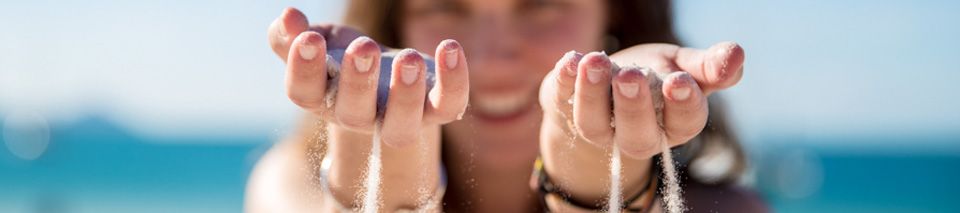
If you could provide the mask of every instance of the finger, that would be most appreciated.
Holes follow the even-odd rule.
[[[558,106],[558,108],[567,118],[571,118],[572,114],[572,104],[571,99],[574,94],[577,76],[578,65],[583,57],[583,54],[575,51],[570,51],[565,54],[557,63],[552,71],[554,79],[556,83],[556,92],[552,94],[555,96],[554,101],[552,104]]]
[[[545,78],[541,86],[541,91],[539,94],[539,99],[542,109],[549,115],[553,115],[548,118],[556,118],[558,122],[550,122],[556,124],[563,124],[557,127],[563,128],[568,134],[575,134],[575,126],[572,121],[573,115],[572,109],[573,107],[572,97],[574,93],[577,73],[577,67],[584,54],[575,51],[571,51],[566,53],[558,60],[553,69]]]
[[[580,136],[587,141],[596,145],[605,146],[609,145],[612,137],[610,95],[610,84],[611,70],[613,66],[605,54],[596,52],[592,52],[584,56],[578,65],[578,73],[575,88],[573,112],[573,120]]]
[[[686,72],[673,72],[664,79],[663,92],[665,105],[663,111],[664,131],[671,146],[673,146],[685,143],[697,135],[704,127],[706,123],[708,115],[708,103],[706,97],[699,88],[696,82],[691,75]]]
[[[268,38],[272,49],[283,61],[287,61],[287,54],[295,36],[296,36],[308,29],[308,21],[306,17],[302,12],[295,8],[290,7],[285,9],[280,16],[272,22],[268,29]]]
[[[615,125],[614,142],[619,145],[621,152],[630,157],[637,159],[646,159],[658,153],[661,143],[665,138],[657,121],[655,101],[653,96],[661,91],[650,91],[650,83],[658,83],[654,76],[645,77],[640,67],[624,67],[613,80],[614,116]]]
[[[430,92],[424,120],[427,122],[440,124],[449,122],[460,119],[466,107],[468,101],[469,87],[468,67],[466,63],[466,59],[461,46],[457,41],[448,39],[441,42],[435,53],[437,82]]]
[[[689,48],[681,48],[677,51],[676,62],[681,69],[689,72],[698,83],[706,95],[718,90],[726,89],[738,83],[742,76],[743,72],[743,63],[745,59],[744,49],[736,43],[732,42],[722,42],[712,46],[706,50],[701,50]]]
[[[371,132],[376,114],[376,105],[380,60],[380,52],[377,43],[368,37],[358,37],[347,47],[342,60],[339,82],[335,107],[335,114],[340,125],[346,128],[362,132]]]
[[[287,65],[286,82],[288,97],[297,105],[306,110],[319,115],[324,115],[326,107],[325,101],[326,79],[327,81],[326,68],[326,59],[325,55],[326,51],[325,40],[320,34],[313,32],[305,32],[298,35],[293,42],[288,55]]]
[[[384,142],[395,147],[400,147],[408,145],[418,141],[420,137],[418,129],[421,127],[424,107],[425,91],[425,83],[424,78],[426,69],[424,60],[421,55],[412,49],[406,49],[398,53],[394,60],[392,66],[392,76],[385,114],[382,129],[382,137]]]

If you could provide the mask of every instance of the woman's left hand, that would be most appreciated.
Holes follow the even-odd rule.
[[[608,161],[609,147],[616,143],[624,155],[624,167],[623,178],[624,194],[639,191],[650,164],[650,158],[659,153],[664,140],[671,147],[683,144],[702,132],[708,117],[708,94],[734,86],[741,78],[745,51],[733,41],[716,44],[705,50],[685,48],[669,44],[644,44],[622,50],[608,57],[598,52],[583,54],[572,52],[565,55],[543,81],[540,92],[540,103],[545,113],[541,135],[541,152],[546,170],[550,172],[552,180],[578,200],[591,203],[605,197],[607,181],[595,181],[608,179]],[[633,65],[671,73],[663,80],[662,91],[650,91],[645,78],[656,78],[633,72],[620,72],[616,77],[612,70],[615,64],[621,66]],[[657,120],[652,97],[654,93],[663,93],[662,126]],[[577,144],[592,144],[583,147]]]

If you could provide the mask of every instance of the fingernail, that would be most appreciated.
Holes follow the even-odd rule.
[[[598,55],[595,51],[593,54],[597,57],[589,58],[593,61],[580,62],[586,66],[587,72],[587,76],[588,80],[592,83],[600,83],[601,80],[604,80],[605,75],[604,72],[609,72],[609,67],[604,65],[610,64],[609,59],[605,52],[600,52]],[[588,60],[586,55],[583,60]]]
[[[314,44],[310,43],[306,37],[302,37],[301,40],[298,51],[302,59],[307,60],[312,60],[316,57],[317,53],[317,48]]]
[[[410,85],[411,85],[417,80],[419,68],[417,65],[413,64],[405,64],[403,65],[402,66],[401,75],[401,79],[405,84]]]
[[[459,55],[458,56],[459,50],[459,44],[456,42],[452,40],[446,40],[444,44],[445,54],[445,62],[448,69],[455,69],[457,66]]]
[[[594,67],[589,67],[587,70],[587,74],[588,80],[592,83],[599,83],[603,76],[603,69],[599,67],[593,66]]]
[[[692,91],[691,88],[687,87],[682,87],[680,88],[673,88],[671,91],[671,96],[674,100],[681,101],[686,100],[690,95]]]
[[[561,61],[561,63],[567,63],[563,65],[564,72],[569,76],[574,77],[575,77],[577,73],[576,72],[576,61],[571,62],[571,60],[576,60],[577,54],[579,54],[575,51],[568,51],[563,57]]]
[[[693,89],[698,86],[695,81],[689,73],[683,72],[675,72],[671,74],[671,75],[672,81],[674,86],[670,91],[670,98],[676,101],[682,101],[688,99],[692,95]]]
[[[354,65],[358,72],[363,73],[368,72],[372,65],[372,57],[368,55],[367,56],[363,56],[357,55],[354,59]]]
[[[639,89],[639,83],[635,82],[621,82],[617,84],[619,85],[618,86],[621,94],[629,98],[633,98],[637,96]]]
[[[277,18],[275,21],[275,23],[277,27],[277,35],[285,44],[289,41],[289,37],[286,30],[284,22],[283,23],[282,18]]]

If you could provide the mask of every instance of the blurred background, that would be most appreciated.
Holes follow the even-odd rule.
[[[336,22],[342,16],[343,0],[285,1],[109,1],[37,1],[3,1],[0,5],[0,121],[3,128],[0,149],[0,212],[241,212],[246,178],[257,159],[277,140],[291,131],[300,111],[284,96],[283,65],[268,48],[265,29],[285,6],[301,8],[313,22]],[[960,162],[960,66],[956,65],[960,54],[960,3],[955,1],[857,0],[841,1],[675,0],[677,28],[686,45],[701,48],[722,40],[737,40],[747,51],[745,74],[739,86],[721,94],[728,100],[735,127],[751,157],[752,169],[744,182],[757,188],[777,212],[959,212]]]

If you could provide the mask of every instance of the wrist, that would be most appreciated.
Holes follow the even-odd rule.
[[[427,166],[440,164],[439,128],[421,128],[421,140],[416,143],[396,147],[388,145],[381,140],[381,149],[382,174],[379,184],[380,189],[381,209],[387,210],[406,209],[413,209],[428,205],[425,201],[438,199],[443,196],[433,192],[442,192],[445,188],[445,173],[440,166]],[[335,126],[331,126],[327,135],[327,153],[323,159],[322,179],[326,196],[332,198],[326,200],[348,209],[359,208],[361,200],[356,200],[363,192],[363,182],[366,178],[369,153],[370,153],[373,137],[362,133],[339,129]]]
[[[435,171],[439,178],[434,181],[409,181],[414,183],[419,182],[420,188],[416,190],[419,196],[402,196],[393,198],[387,197],[396,202],[384,202],[384,207],[391,212],[399,211],[420,212],[438,212],[441,208],[443,195],[445,194],[447,183],[446,171],[442,164],[437,164],[439,165]],[[330,184],[331,180],[331,168],[334,163],[333,158],[324,158],[320,166],[320,183],[322,196],[326,207],[337,212],[352,212],[360,208],[356,200],[349,197],[344,198],[342,194],[352,194],[354,198],[358,192],[348,188],[357,188],[355,187],[335,187]]]
[[[541,156],[544,168],[550,175],[551,181],[558,186],[573,199],[577,202],[600,204],[607,199],[610,183],[610,148],[603,148],[567,134],[563,131],[555,128],[548,128],[545,124],[541,134]],[[652,165],[652,159],[635,159],[624,156],[622,160],[622,191],[626,197],[642,192],[646,184],[645,180],[652,178],[650,172]]]
[[[553,182],[551,177],[545,169],[542,159],[538,158],[534,165],[534,171],[531,181],[531,186],[539,193],[541,204],[546,208],[547,212],[592,212],[603,211],[605,205],[609,209],[606,203],[609,199],[598,202],[584,202],[576,199],[558,185]],[[625,212],[648,212],[656,207],[655,202],[659,185],[659,172],[658,167],[652,166],[648,177],[642,182],[644,183],[639,192],[622,194],[620,198],[620,208]]]

